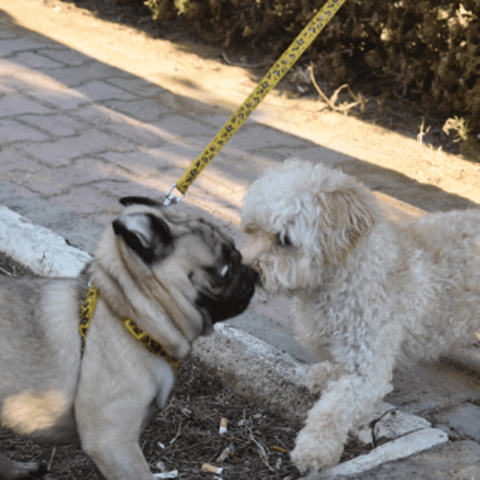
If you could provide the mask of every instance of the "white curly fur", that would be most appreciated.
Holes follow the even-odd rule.
[[[293,310],[297,340],[326,361],[312,367],[307,382],[312,391],[322,391],[321,398],[310,411],[304,428],[300,431],[291,457],[301,471],[331,467],[339,461],[347,436],[391,389],[390,381],[395,364],[412,362],[422,358],[433,359],[448,351],[475,341],[475,333],[480,325],[480,212],[476,210],[459,211],[426,215],[418,219],[395,223],[386,219],[372,194],[352,177],[318,164],[292,160],[275,170],[271,170],[252,184],[246,196],[242,217],[242,227],[250,236],[243,256],[260,274],[265,290],[270,293],[285,293],[293,297]]]

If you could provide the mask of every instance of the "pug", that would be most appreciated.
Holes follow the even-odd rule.
[[[139,446],[139,436],[151,417],[166,405],[174,384],[174,373],[179,363],[188,356],[192,343],[198,336],[212,334],[214,323],[236,316],[246,309],[254,292],[258,274],[242,263],[242,257],[231,239],[206,220],[184,213],[181,204],[164,208],[154,200],[138,197],[128,197],[120,200],[125,207],[123,214],[104,230],[92,261],[77,278],[0,277],[0,426],[38,442],[57,443],[78,443],[94,464],[101,480],[152,480],[153,476]],[[45,467],[34,464],[23,464],[0,456],[0,480],[16,480],[45,474]],[[93,307],[85,297],[93,291],[97,300],[84,345],[79,330],[79,311],[93,311]]]

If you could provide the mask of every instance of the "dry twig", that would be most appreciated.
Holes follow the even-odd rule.
[[[256,445],[259,455],[262,461],[267,467],[270,471],[275,472],[275,469],[270,466],[268,462],[268,456],[267,451],[260,442],[256,440],[251,431],[250,432],[250,438],[252,442]]]
[[[314,74],[314,66],[312,61],[309,68],[311,81],[320,96],[325,102],[331,110],[339,112],[345,114],[347,114],[349,110],[359,105],[360,104],[362,111],[366,103],[366,101],[361,94],[355,95],[350,88],[348,84],[345,84],[341,86],[335,91],[330,99],[325,95],[316,81]],[[343,104],[339,106],[335,105],[339,94],[345,87],[348,91],[348,92],[352,97],[355,101],[347,104]]]
[[[271,65],[270,64],[270,62],[264,62],[256,64],[250,64],[234,62],[230,60],[227,56],[225,52],[224,53],[223,51],[222,56],[225,62],[229,65],[241,67],[246,68],[257,68],[267,66]]]

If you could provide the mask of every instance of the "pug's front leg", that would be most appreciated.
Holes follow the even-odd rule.
[[[99,480],[152,480],[153,476],[139,446],[138,441],[126,438],[125,432],[112,432],[108,434],[99,435],[96,439],[89,436],[86,439],[82,438],[82,448],[94,462]]]
[[[108,399],[103,396],[102,401],[97,397],[95,402],[78,402],[75,411],[77,425],[83,451],[91,458],[104,480],[153,480],[153,476],[139,446],[139,439],[148,410],[148,398],[132,398],[125,392],[113,399]]]
[[[102,451],[89,454],[96,466],[97,470],[97,476],[99,480],[152,480],[153,476],[145,459],[138,445],[133,445],[124,449],[112,447],[112,450],[105,449]]]

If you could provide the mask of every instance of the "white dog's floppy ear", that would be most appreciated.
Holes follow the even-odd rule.
[[[136,213],[134,214],[124,215],[113,221],[113,228],[116,235],[120,235],[130,249],[131,249],[147,264],[164,257],[169,253],[172,248],[172,236],[169,228],[166,222],[152,214]]]
[[[321,242],[325,252],[326,260],[332,263],[341,263],[351,251],[357,246],[359,242],[376,224],[378,212],[374,198],[360,185],[351,185],[331,192],[321,192],[317,194],[321,207]]]

